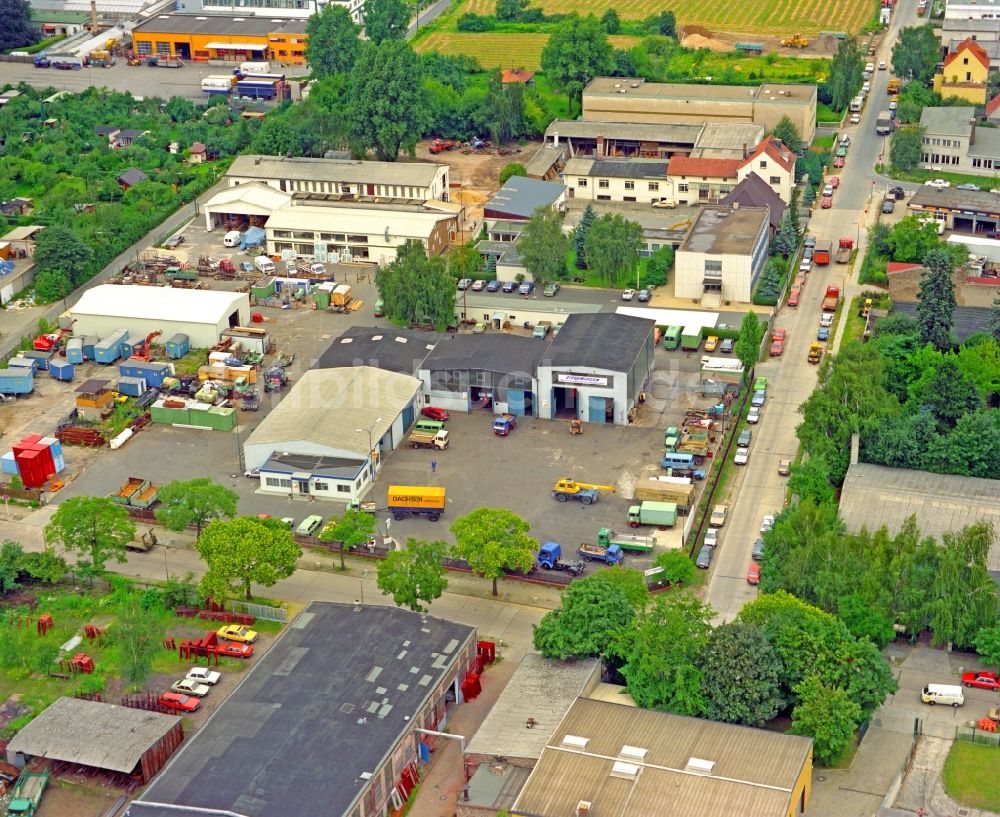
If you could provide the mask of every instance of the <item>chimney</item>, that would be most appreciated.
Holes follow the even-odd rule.
[[[603,134],[597,135],[596,156],[597,160],[604,160],[604,138]]]
[[[971,128],[970,137],[970,142],[969,140],[970,147],[975,145],[976,137],[976,120],[974,116],[970,121]]]
[[[589,815],[591,807],[591,802],[582,800],[578,802],[576,810],[576,817],[586,817]]]
[[[734,211],[738,211],[740,208],[740,204],[738,201],[734,201],[731,206]]]
[[[748,147],[747,143],[743,143],[743,146],[742,157],[744,161],[747,159],[748,155]]]

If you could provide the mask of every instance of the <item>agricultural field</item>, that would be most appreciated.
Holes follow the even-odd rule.
[[[550,35],[542,33],[482,33],[460,32],[435,32],[416,42],[415,47],[418,52],[435,51],[448,55],[465,55],[473,57],[485,68],[523,68],[531,70],[540,70],[540,55]],[[628,36],[612,36],[608,38],[615,48],[624,49],[630,48],[639,42],[639,38]]]
[[[675,11],[679,26],[697,25],[720,31],[782,36],[796,33],[814,35],[821,31],[846,31],[855,34],[873,17],[875,6],[873,0],[747,0],[738,3],[731,0],[702,0],[696,4],[688,0],[633,0],[625,5],[611,0],[533,0],[530,6],[539,8],[547,14],[573,13],[600,15],[609,8],[615,8],[623,19],[643,19],[666,10]],[[457,12],[493,15],[495,7],[495,0],[465,0]]]

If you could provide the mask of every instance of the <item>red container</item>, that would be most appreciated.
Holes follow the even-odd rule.
[[[20,442],[12,446],[16,458],[19,451],[23,451],[30,450],[34,445],[42,440],[42,436],[37,434],[32,434],[27,436]]]
[[[40,488],[48,478],[45,472],[44,462],[41,451],[30,450],[22,453],[21,457],[16,457],[22,482],[26,488]]]
[[[32,443],[31,450],[39,452],[40,457],[40,461],[45,472],[46,478],[56,474],[56,470],[52,454],[51,447],[40,442]]]

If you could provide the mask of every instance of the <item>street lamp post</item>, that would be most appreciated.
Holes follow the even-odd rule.
[[[360,582],[360,597],[361,605],[364,606],[364,581],[367,577],[369,572],[367,569],[363,571]]]
[[[373,448],[372,431],[375,425],[376,425],[383,420],[380,416],[373,421],[369,427],[355,429],[355,433],[366,432],[368,436],[369,445],[368,450],[368,457],[371,463],[373,459]],[[374,463],[371,464],[373,465],[371,478],[374,479]]]

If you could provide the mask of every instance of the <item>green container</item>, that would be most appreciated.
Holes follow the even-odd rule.
[[[232,430],[236,424],[236,410],[230,407],[212,407],[205,413],[208,415],[210,427],[215,430],[226,431]]]
[[[275,283],[273,277],[268,277],[260,280],[251,286],[251,293],[255,300],[259,301],[271,297],[275,292]]]
[[[313,299],[316,304],[318,309],[327,309],[330,305],[330,296],[331,294],[329,290],[316,290],[313,294]]]

